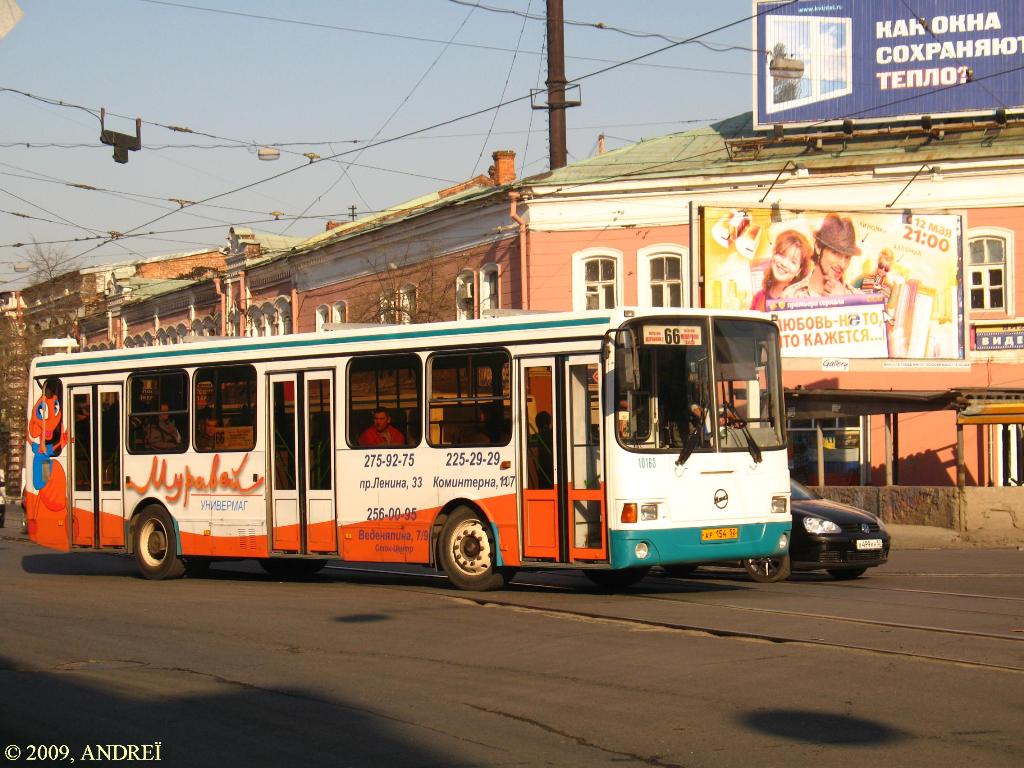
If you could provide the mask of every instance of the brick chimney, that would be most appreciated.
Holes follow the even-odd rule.
[[[510,183],[515,180],[516,176],[515,171],[515,152],[511,150],[501,150],[493,152],[492,156],[494,163],[488,170],[488,174],[492,182],[496,185],[502,185]]]
[[[340,226],[346,222],[341,221],[328,220],[326,224],[326,231],[330,231]]]

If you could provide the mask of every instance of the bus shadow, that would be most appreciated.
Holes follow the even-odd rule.
[[[841,746],[865,746],[876,747],[883,744],[891,744],[907,740],[911,734],[879,722],[855,716],[825,713],[816,711],[795,709],[759,709],[742,714],[738,718],[741,724],[753,730],[769,735],[789,740],[817,744]]]
[[[456,754],[461,748],[453,737],[445,747],[414,739],[415,724],[355,702],[304,687],[261,687],[220,677],[215,690],[209,690],[212,676],[186,669],[154,667],[147,663],[106,660],[70,664],[44,671],[0,656],[0,668],[14,695],[0,697],[0,738],[5,745],[16,745],[21,757],[29,760],[31,745],[62,744],[68,748],[62,763],[99,760],[103,765],[131,760],[126,754],[129,745],[135,747],[135,758],[178,766],[243,765],[255,768],[302,764],[391,765],[468,765],[469,754]],[[54,736],[54,723],[59,724],[59,736]]]
[[[102,576],[139,577],[138,570],[132,557],[122,553],[47,553],[22,556],[22,567],[25,572],[36,575],[81,576]]]

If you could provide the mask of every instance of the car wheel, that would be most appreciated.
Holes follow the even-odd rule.
[[[595,585],[604,589],[617,590],[628,588],[643,579],[648,573],[650,568],[646,567],[615,570],[582,570],[584,576]]]
[[[673,565],[663,566],[663,569],[668,576],[675,578],[684,578],[693,574],[700,566],[696,564],[677,564]]]
[[[496,565],[496,547],[489,524],[468,507],[460,507],[453,511],[445,523],[440,536],[440,562],[450,582],[460,589],[471,591],[488,591],[503,588],[507,579],[507,573]]]
[[[186,572],[185,564],[177,552],[176,538],[170,516],[162,507],[152,505],[143,510],[135,527],[133,547],[137,564],[142,575],[147,579],[158,580],[181,578]]]
[[[853,569],[830,569],[827,571],[829,575],[838,580],[850,580],[855,579],[863,575],[867,570],[867,568],[857,568]]]
[[[302,578],[312,576],[321,570],[326,564],[328,560],[322,559],[263,558],[259,562],[264,571],[270,575],[280,578]]]
[[[747,558],[742,561],[742,565],[752,580],[761,583],[774,583],[785,579],[790,575],[791,569],[790,556],[787,554],[781,557]]]

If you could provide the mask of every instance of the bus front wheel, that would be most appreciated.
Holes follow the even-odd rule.
[[[440,538],[440,558],[442,567],[452,584],[460,589],[472,591],[487,591],[502,588],[506,582],[506,573],[496,565],[497,551],[489,524],[467,507],[460,507],[449,516],[443,527]]]
[[[142,511],[135,527],[134,552],[137,564],[143,577],[153,580],[159,580],[179,578],[185,574],[186,566],[177,551],[176,537],[170,515],[159,506],[150,506]]]

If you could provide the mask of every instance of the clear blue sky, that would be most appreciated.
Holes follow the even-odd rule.
[[[26,257],[9,243],[58,240],[133,230],[177,208],[168,198],[196,201],[254,183],[250,188],[168,216],[139,231],[160,230],[160,235],[120,240],[93,250],[96,241],[47,246],[65,251],[68,264],[92,264],[222,245],[229,225],[244,224],[265,231],[307,236],[324,230],[324,217],[295,222],[265,222],[272,211],[323,217],[385,208],[487,171],[494,149],[515,149],[520,177],[547,170],[546,112],[530,110],[528,100],[411,137],[358,151],[365,142],[398,136],[528,94],[544,84],[543,21],[523,18],[523,12],[544,16],[545,0],[481,0],[481,6],[517,11],[517,15],[470,7],[477,0],[192,0],[18,0],[25,17],[0,43],[0,86],[71,104],[222,137],[182,134],[144,123],[142,152],[132,152],[127,166],[114,163],[111,148],[99,144],[99,119],[83,110],[44,103],[7,90],[0,93],[0,290],[20,285],[13,266]],[[751,23],[747,21],[700,38],[709,45],[686,44],[582,81],[583,106],[568,111],[570,162],[593,155],[600,132],[611,149],[647,137],[684,130],[751,109]],[[685,39],[751,16],[751,0],[564,0],[565,19]],[[667,46],[668,40],[568,24],[565,34],[567,76],[571,79]],[[165,148],[169,145],[219,145],[300,142],[275,162],[258,162],[254,148]],[[343,166],[329,161],[310,166],[300,154],[311,151],[358,163],[343,176]],[[108,118],[108,128],[132,134],[135,120]],[[68,187],[68,182],[124,193],[115,195]],[[255,183],[298,166],[305,166],[278,180]],[[74,145],[69,147],[25,147],[23,143]],[[11,216],[9,212],[26,214],[55,223]]]

